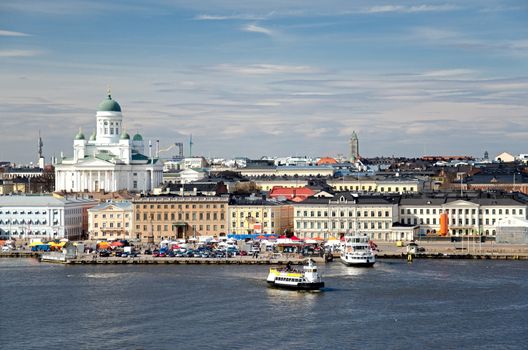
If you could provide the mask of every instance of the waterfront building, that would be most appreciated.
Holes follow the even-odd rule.
[[[12,237],[20,239],[29,239],[33,238],[48,239],[58,239],[62,238],[75,239],[80,239],[84,238],[88,228],[88,214],[87,210],[97,204],[96,200],[81,198],[56,198],[50,195],[13,195],[9,196],[0,196],[0,236],[8,238]]]
[[[383,193],[392,194],[397,193],[401,194],[406,193],[414,193],[421,192],[424,188],[424,181],[413,177],[387,176],[372,176],[358,177],[347,176],[336,179],[328,179],[327,184],[335,190],[333,191],[353,191],[362,192]]]
[[[273,234],[282,235],[286,229],[293,229],[293,206],[287,202],[281,202],[258,197],[246,197],[242,198],[234,198],[230,201],[228,212],[229,221],[228,225],[229,229],[229,234]]]
[[[229,198],[225,196],[210,197],[206,196],[145,196],[132,199],[134,215],[134,234],[144,242],[159,242],[165,239],[184,239],[204,237],[225,236],[227,232],[227,215]]]
[[[528,220],[524,219],[510,217],[508,218],[498,220],[497,226],[496,243],[514,244],[528,244]]]
[[[333,176],[335,172],[335,167],[328,165],[324,165],[320,166],[259,166],[249,167],[233,170],[239,172],[242,176],[254,178],[254,177],[271,176],[279,177],[283,176],[292,177],[329,177]]]
[[[128,201],[122,201],[120,202],[108,202],[102,203],[92,208],[88,209],[88,220],[89,224],[88,229],[89,235],[89,239],[94,240],[114,240],[119,239],[128,240],[140,238],[132,235],[133,225],[133,210],[132,203]]]
[[[367,234],[371,239],[384,240],[390,240],[401,239],[393,234],[393,223],[398,222],[398,196],[360,195],[347,192],[335,194],[332,198],[322,197],[311,197],[301,202],[293,204],[294,212],[294,231],[299,238],[314,238],[319,237],[325,239],[353,233]],[[412,240],[413,236],[407,236],[403,239]],[[402,229],[396,232],[401,233]]]
[[[406,224],[419,225],[421,235],[431,234],[435,235],[440,233],[440,217],[443,213],[447,214],[448,230],[447,234],[451,236],[464,236],[473,235],[496,236],[498,220],[509,218],[527,219],[528,204],[518,196],[514,194],[496,193],[481,193],[473,192],[464,194],[454,193],[435,193],[412,196],[403,196],[400,201],[399,212],[400,222]]]
[[[55,167],[55,190],[70,192],[97,192],[103,190],[109,192],[124,190],[135,192],[148,192],[161,183],[162,179],[162,165],[152,154],[152,148],[149,144],[149,154],[145,155],[145,145],[141,135],[137,134],[132,137],[125,131],[121,109],[120,105],[114,100],[109,93],[107,98],[100,103],[96,115],[96,126],[91,136],[87,140],[81,130],[75,137],[73,148],[73,157],[61,157]]]

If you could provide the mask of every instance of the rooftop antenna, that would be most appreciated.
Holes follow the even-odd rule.
[[[194,143],[193,144],[192,138],[192,134],[190,135],[189,150],[189,157],[192,157],[192,147]]]

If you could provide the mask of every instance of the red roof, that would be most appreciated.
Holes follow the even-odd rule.
[[[269,197],[273,198],[281,196],[285,197],[290,200],[296,197],[296,201],[303,200],[309,197],[314,195],[316,193],[310,189],[305,187],[297,188],[287,188],[279,186],[275,186],[269,193]]]
[[[321,157],[317,163],[317,165],[332,164],[336,164],[338,163],[336,159],[329,157],[323,157],[322,159]]]

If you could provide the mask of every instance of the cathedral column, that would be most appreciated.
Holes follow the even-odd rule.
[[[98,179],[98,186],[97,190],[100,190],[101,186],[101,172],[99,171],[97,171]]]

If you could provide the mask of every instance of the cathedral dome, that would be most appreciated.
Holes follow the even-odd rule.
[[[143,140],[142,136],[138,133],[133,136],[133,141],[143,141]]]
[[[108,93],[108,95],[106,99],[105,99],[99,104],[98,111],[121,112],[121,108],[119,104],[114,100],[112,98],[110,93]]]

